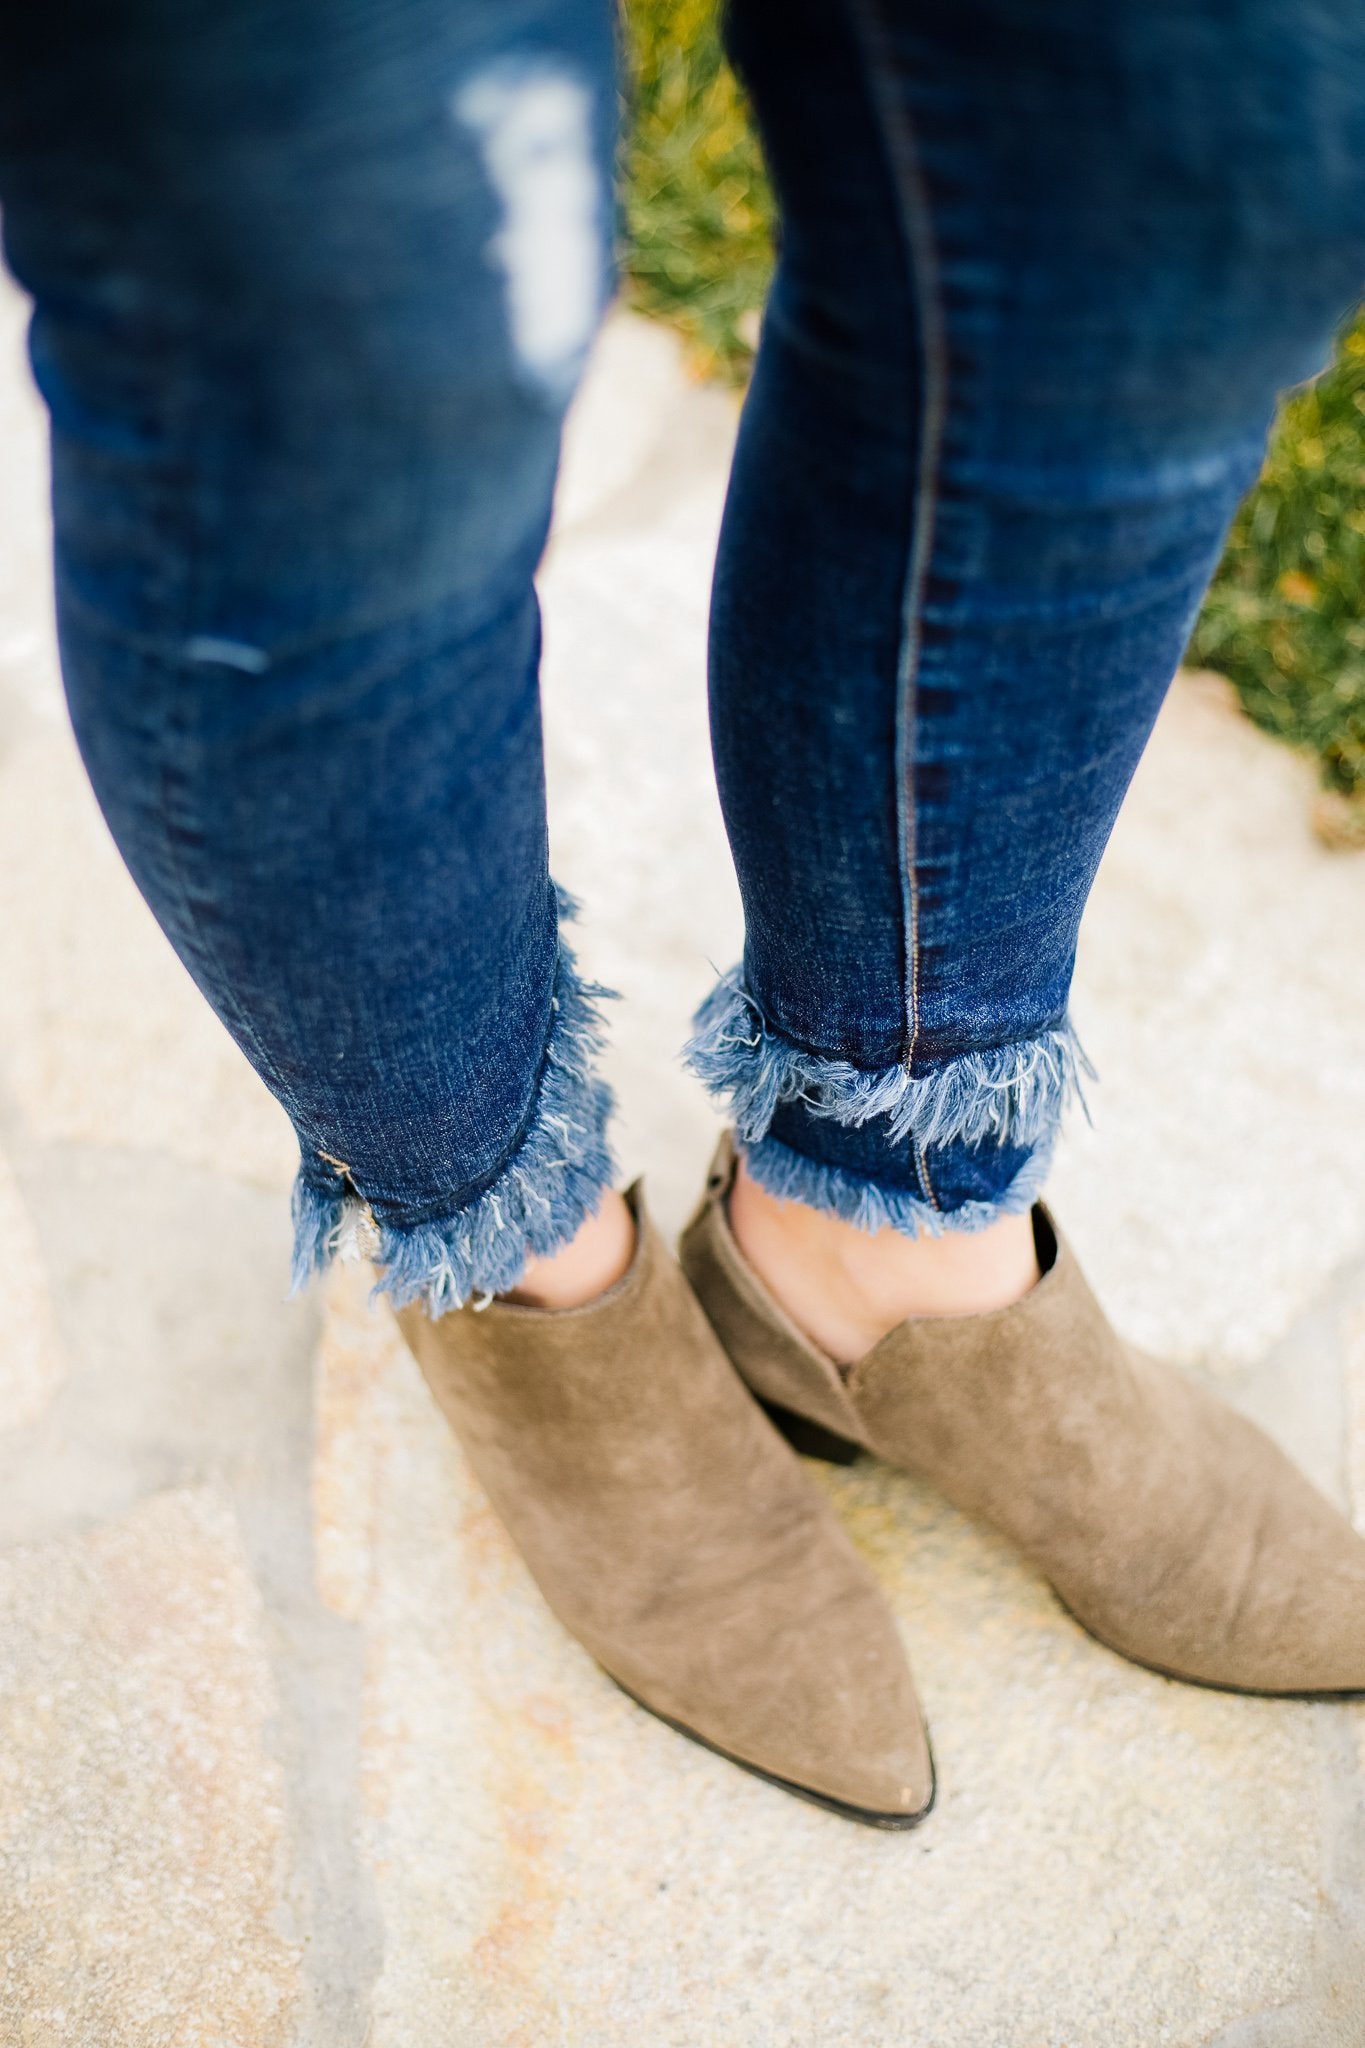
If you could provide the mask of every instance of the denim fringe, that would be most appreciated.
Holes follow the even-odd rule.
[[[752,1144],[743,1143],[740,1150],[754,1179],[779,1200],[796,1201],[838,1217],[869,1233],[888,1228],[910,1237],[984,1229],[1005,1214],[1026,1213],[1040,1196],[1051,1161],[1051,1144],[1043,1144],[1027,1160],[1002,1194],[988,1202],[972,1201],[946,1213],[918,1194],[888,1188],[839,1168],[817,1162],[768,1136]]]
[[[605,1037],[598,1003],[615,992],[579,977],[571,951],[560,937],[551,1027],[532,1120],[517,1150],[489,1188],[451,1216],[410,1225],[385,1221],[355,1191],[321,1192],[299,1176],[293,1194],[294,1241],[293,1292],[339,1257],[370,1257],[381,1270],[375,1291],[399,1307],[421,1301],[433,1317],[515,1286],[530,1256],[544,1256],[562,1247],[597,1206],[616,1169],[605,1132],[613,1106],[611,1090],[592,1070]],[[571,916],[576,906],[562,890],[559,899],[561,917]]]
[[[1068,1020],[1030,1040],[963,1053],[929,1074],[913,1075],[900,1065],[870,1070],[808,1052],[771,1030],[736,969],[722,979],[697,1011],[684,1062],[728,1106],[740,1141],[749,1148],[765,1137],[779,1102],[801,1100],[812,1114],[855,1127],[884,1114],[891,1143],[912,1136],[925,1149],[953,1142],[1033,1145],[1051,1139],[1070,1100],[1084,1101],[1082,1077],[1094,1078],[1094,1072]]]

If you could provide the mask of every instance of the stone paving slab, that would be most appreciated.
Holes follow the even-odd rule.
[[[3,2038],[27,2048],[122,2048],[153,2041],[175,2048],[207,2048],[225,2040],[281,2048],[293,2040],[299,1952],[282,1932],[282,1784],[261,1736],[274,1704],[258,1594],[228,1504],[204,1488],[153,1495],[122,1518],[58,1541],[17,1548],[0,1557],[0,1894],[5,1900],[0,2006],[9,2026]]]
[[[343,1270],[313,1299],[286,1304],[288,1129],[170,956],[106,840],[61,715],[42,567],[41,420],[18,363],[21,302],[0,292],[0,1221],[0,2042],[234,2048],[631,2047],[841,2048],[1361,2048],[1365,2041],[1365,1709],[1232,1699],[1140,1674],[1082,1637],[1014,1558],[912,1482],[871,1463],[819,1477],[893,1601],[926,1698],[943,1780],[939,1808],[913,1836],[876,1836],[796,1803],[671,1734],[621,1696],[551,1621],[360,1274]],[[1258,1412],[1326,1486],[1365,1511],[1365,858],[1324,854],[1306,827],[1311,771],[1247,727],[1216,683],[1187,678],[1176,687],[1103,869],[1083,942],[1076,1013],[1104,1081],[1058,1160],[1054,1196],[1116,1318]],[[703,668],[707,576],[736,412],[729,397],[688,385],[667,335],[618,318],[575,419],[546,569],[548,751],[556,872],[585,899],[584,964],[624,992],[612,1055],[625,1167],[648,1170],[655,1211],[675,1227],[694,1194],[716,1126],[675,1056],[691,1008],[739,947],[739,910],[707,764]]]
[[[44,1413],[62,1377],[62,1363],[50,1305],[42,1249],[21,1192],[6,1158],[0,1153],[0,1300],[5,1303],[3,1339],[0,1343],[0,1433],[32,1425]]]

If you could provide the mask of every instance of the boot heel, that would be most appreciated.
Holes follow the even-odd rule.
[[[774,1425],[795,1451],[801,1455],[844,1466],[853,1464],[862,1454],[859,1446],[826,1429],[821,1425],[778,1404],[761,1401],[760,1405]]]

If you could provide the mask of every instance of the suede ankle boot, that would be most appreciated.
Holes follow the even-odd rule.
[[[606,1294],[580,1309],[548,1310],[501,1301],[431,1319],[418,1307],[400,1312],[401,1329],[482,1484],[557,1617],[616,1681],[659,1718],[761,1776],[843,1815],[883,1827],[910,1827],[933,1803],[933,1767],[912,1681],[888,1605],[828,1506],[732,1370],[675,1262],[647,1220],[638,1184],[628,1195],[638,1233],[629,1272]]]
[[[1266,1435],[1187,1376],[1132,1349],[1112,1331],[1061,1234],[1041,1204],[1033,1212],[1042,1279],[1019,1303],[986,1315],[906,1320],[850,1368],[839,1368],[797,1330],[744,1259],[730,1228],[726,1207],[736,1155],[725,1139],[680,1250],[685,1272],[732,1361],[799,1449],[845,1461],[865,1449],[931,1482],[958,1508],[1005,1533],[1046,1577],[1071,1614],[1108,1648],[1166,1675],[1231,1690],[1280,1695],[1337,1694],[1365,1691],[1365,1541]]]

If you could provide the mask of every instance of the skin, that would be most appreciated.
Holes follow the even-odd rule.
[[[872,1234],[799,1203],[779,1201],[753,1182],[741,1161],[728,1208],[737,1243],[764,1284],[804,1334],[839,1363],[852,1364],[906,1317],[971,1315],[1003,1307],[1023,1297],[1039,1278],[1030,1217],[1009,1215],[983,1231],[910,1239],[889,1229]],[[622,1196],[610,1191],[568,1245],[551,1257],[533,1259],[510,1299],[550,1309],[584,1305],[614,1285],[629,1268],[635,1228]]]
[[[1030,1216],[1006,1216],[983,1230],[912,1239],[888,1228],[872,1233],[800,1203],[779,1200],[753,1181],[741,1160],[729,1204],[730,1223],[738,1245],[766,1287],[803,1333],[837,1363],[852,1364],[906,1318],[973,1315],[1010,1305],[1027,1293],[1040,1277]]]
[[[506,1294],[508,1300],[540,1308],[559,1309],[583,1306],[619,1282],[629,1267],[635,1243],[635,1223],[621,1194],[608,1189],[595,1212],[585,1220],[572,1240],[551,1256],[531,1258],[517,1287]]]

